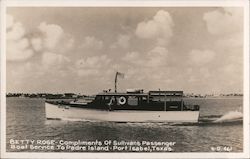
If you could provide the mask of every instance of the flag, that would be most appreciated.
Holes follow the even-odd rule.
[[[117,77],[119,77],[124,78],[125,76],[125,74],[120,72],[117,72]]]

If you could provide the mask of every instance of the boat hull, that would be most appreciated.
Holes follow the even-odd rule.
[[[71,119],[88,120],[103,121],[124,122],[198,122],[199,115],[199,111],[150,111],[118,110],[111,111],[105,110],[89,109],[74,107],[63,105],[57,105],[45,102],[45,108],[46,118],[49,119]]]

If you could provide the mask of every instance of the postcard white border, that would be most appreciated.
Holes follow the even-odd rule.
[[[126,1],[122,0],[114,1],[105,1],[101,0],[87,1],[73,0],[69,1],[63,0],[2,0],[1,3],[1,141],[1,155],[0,157],[5,158],[75,158],[250,158],[249,149],[249,122],[250,118],[249,111],[249,2],[246,0],[200,0],[202,1],[188,0],[184,1],[180,0],[162,0],[158,1],[146,0]],[[65,153],[61,152],[57,153],[52,152],[48,153],[39,152],[35,153],[17,152],[6,152],[6,112],[6,102],[6,43],[5,39],[6,35],[6,26],[5,22],[6,10],[7,7],[33,7],[57,7],[67,7],[65,6],[74,7],[136,7],[174,7],[172,6],[181,7],[186,7],[190,6],[199,7],[217,7],[215,6],[224,7],[244,7],[244,104],[243,111],[244,109],[243,124],[244,128],[243,153],[218,153],[208,152],[210,153],[197,152],[181,153],[183,152],[174,153],[176,152],[170,153],[114,153]]]

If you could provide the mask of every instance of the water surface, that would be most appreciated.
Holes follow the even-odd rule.
[[[45,115],[44,99],[14,98],[7,98],[7,128],[6,132],[7,138],[7,151],[32,151],[30,150],[12,150],[8,141],[11,139],[21,140],[26,139],[43,140],[48,139],[74,141],[80,140],[83,141],[91,141],[98,140],[102,141],[106,140],[129,141],[156,141],[177,142],[173,149],[174,152],[212,152],[211,148],[221,146],[232,148],[231,152],[243,152],[243,127],[241,115],[243,99],[241,98],[207,99],[185,99],[185,102],[191,104],[197,104],[201,105],[200,112],[200,122],[195,124],[185,123],[126,123],[104,122],[65,120],[46,120]],[[219,119],[223,119],[218,122],[214,122]],[[41,150],[35,150],[37,151],[44,152]]]

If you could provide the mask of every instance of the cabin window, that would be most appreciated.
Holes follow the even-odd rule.
[[[112,98],[110,96],[106,96],[105,95],[104,100],[110,100]]]
[[[181,101],[181,99],[179,98],[172,98],[171,101]]]
[[[177,109],[178,107],[178,105],[170,105],[169,108],[173,109]]]
[[[152,101],[171,101],[171,98],[163,97],[154,97],[153,96]]]
[[[154,97],[153,96],[152,101],[168,101],[166,102],[175,101],[181,101],[179,102],[183,101],[179,98],[175,98],[165,97]]]
[[[96,100],[101,100],[101,96],[96,96]]]
[[[129,98],[128,96],[128,105],[135,106],[139,105],[138,104],[138,98],[134,96],[130,96]]]

